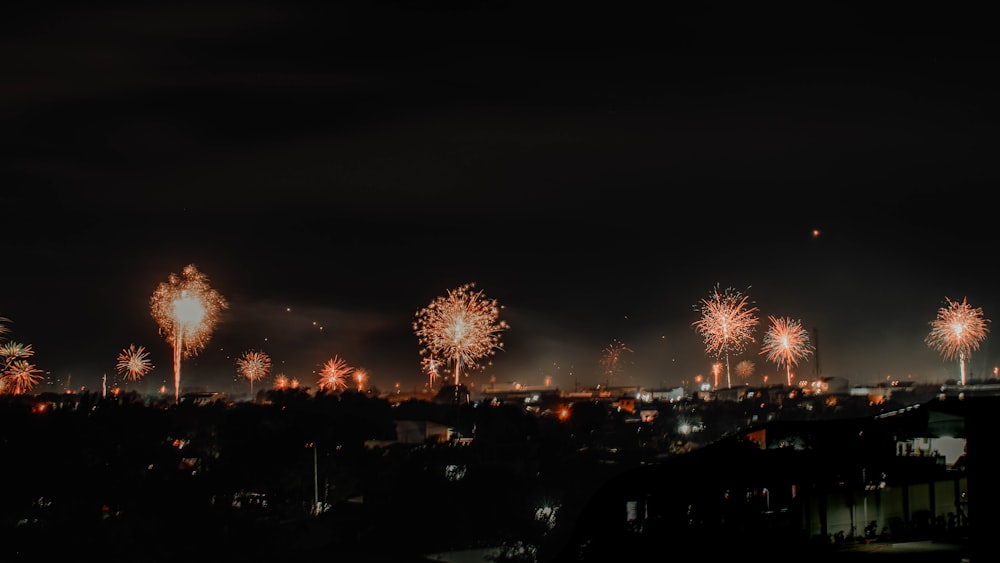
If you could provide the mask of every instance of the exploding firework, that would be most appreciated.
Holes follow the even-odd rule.
[[[277,374],[274,380],[274,390],[287,390],[290,385],[290,381],[288,377],[284,374]]]
[[[731,388],[731,380],[729,366],[729,354],[743,352],[748,343],[755,341],[754,333],[759,321],[756,316],[757,309],[745,294],[730,287],[721,292],[717,284],[709,297],[701,300],[695,307],[702,317],[692,325],[703,338],[707,354],[714,354],[717,359],[725,356],[727,383]]]
[[[124,349],[118,354],[116,367],[119,375],[127,381],[137,381],[149,373],[154,367],[145,348],[141,346],[137,347],[131,343],[128,348]]]
[[[318,379],[318,384],[320,391],[333,391],[346,389],[348,385],[348,378],[355,372],[355,368],[351,367],[340,356],[336,356],[327,361],[322,367]]]
[[[33,389],[43,378],[42,371],[26,360],[22,359],[18,359],[11,362],[6,366],[3,377],[3,383],[1,387],[6,391],[16,395],[27,393]]]
[[[7,341],[0,346],[0,393],[22,394],[28,392],[39,382],[43,379],[41,370],[37,369],[34,364],[30,363],[26,360],[34,355],[34,350],[30,344],[26,345],[15,341]]]
[[[766,356],[767,360],[775,362],[779,367],[783,364],[786,368],[787,384],[792,386],[791,367],[812,354],[814,349],[809,340],[808,332],[803,329],[800,321],[790,319],[786,317],[778,318],[769,315],[770,326],[763,339],[761,354]]]
[[[236,360],[237,372],[239,376],[248,380],[250,384],[251,399],[253,396],[253,383],[262,379],[270,373],[272,365],[270,357],[265,353],[261,351],[246,351],[243,355]]]
[[[439,297],[417,312],[413,326],[418,342],[422,346],[421,355],[450,358],[454,360],[454,381],[457,393],[462,365],[468,370],[478,369],[480,358],[494,355],[497,350],[502,350],[501,333],[509,328],[509,324],[499,318],[501,308],[496,300],[484,297],[482,291],[474,291],[475,283],[469,283],[447,292],[447,296]]]
[[[738,377],[744,380],[749,380],[755,371],[756,367],[753,361],[747,360],[742,360],[736,364],[735,370]]]
[[[939,352],[944,360],[958,359],[961,373],[961,384],[966,385],[966,364],[972,352],[979,349],[980,342],[985,339],[989,331],[988,325],[991,321],[983,317],[983,310],[969,305],[965,297],[960,303],[945,297],[947,306],[939,308],[935,321],[930,322],[932,329],[925,339],[926,344]]]
[[[181,359],[195,356],[204,348],[211,336],[222,310],[229,306],[220,294],[209,286],[207,277],[191,264],[184,268],[181,276],[171,273],[167,282],[159,284],[150,299],[151,314],[158,324],[160,333],[173,347],[175,402],[179,401]]]
[[[610,387],[617,377],[621,372],[620,366],[622,353],[634,351],[615,338],[603,351],[600,362],[604,370],[606,377],[605,387]]]

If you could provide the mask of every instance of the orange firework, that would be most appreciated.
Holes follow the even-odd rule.
[[[341,390],[346,389],[348,378],[355,372],[355,368],[351,367],[340,356],[336,356],[327,361],[323,366],[319,375],[318,384],[320,391],[337,390]]]
[[[23,394],[28,392],[43,379],[42,371],[26,359],[35,355],[31,344],[26,345],[15,341],[8,341],[0,345],[0,393]],[[0,339],[9,332],[4,323],[10,322],[10,319],[0,317]]]
[[[701,318],[693,323],[693,327],[702,335],[707,354],[713,354],[718,358],[725,356],[727,380],[728,385],[731,389],[731,379],[729,365],[729,354],[743,351],[748,343],[755,341],[754,334],[758,321],[755,315],[757,309],[746,295],[732,288],[721,291],[717,284],[709,297],[701,300],[694,308],[701,313]]]
[[[251,398],[253,395],[253,383],[262,379],[270,373],[272,365],[270,357],[265,353],[261,351],[246,351],[241,357],[236,360],[237,371],[240,376],[246,379],[250,382],[250,388]]]
[[[204,348],[211,336],[222,310],[229,306],[220,294],[209,286],[207,277],[199,271],[192,263],[184,268],[181,276],[171,273],[167,282],[160,283],[151,297],[151,314],[158,324],[160,333],[173,347],[175,402],[179,401],[181,359],[195,356]]]
[[[622,352],[632,352],[632,350],[615,338],[603,351],[600,363],[604,368],[607,377],[605,384],[609,388],[621,371],[620,364]]]
[[[118,361],[116,366],[118,373],[128,381],[136,381],[144,376],[154,368],[148,357],[148,352],[141,346],[137,347],[131,343],[128,348],[122,350],[117,359]]]
[[[274,389],[279,390],[287,390],[290,385],[290,381],[288,377],[284,374],[279,374],[275,377],[274,384]]]
[[[785,317],[779,318],[768,316],[771,324],[763,339],[763,346],[760,353],[780,366],[785,364],[788,384],[791,387],[791,367],[811,355],[814,349],[810,343],[808,333],[803,328],[800,321],[796,321]]]
[[[980,342],[986,337],[989,331],[988,325],[991,321],[983,318],[983,310],[969,305],[965,297],[960,304],[945,297],[947,306],[939,309],[935,320],[930,323],[932,330],[925,339],[926,344],[939,352],[944,360],[959,360],[962,386],[966,384],[966,363],[972,352],[979,349]]]
[[[454,358],[454,378],[456,393],[459,385],[461,365],[470,370],[478,368],[480,358],[494,355],[497,349],[504,349],[500,339],[501,333],[510,327],[505,321],[499,319],[500,307],[495,299],[484,298],[482,291],[474,291],[475,283],[468,283],[450,291],[445,296],[437,298],[426,307],[417,312],[413,328],[421,346],[421,355],[429,354],[433,357]]]

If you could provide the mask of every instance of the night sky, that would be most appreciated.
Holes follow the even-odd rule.
[[[601,355],[615,340],[628,346],[617,383],[669,388],[710,373],[712,361],[694,327],[697,303],[716,287],[740,289],[760,311],[756,343],[730,359],[755,361],[754,384],[785,373],[758,353],[769,315],[802,320],[819,352],[795,370],[799,377],[840,376],[857,385],[893,379],[938,382],[959,377],[957,362],[946,361],[923,341],[946,297],[981,307],[987,320],[1000,314],[994,193],[998,183],[997,38],[983,13],[874,11],[840,3],[820,3],[788,12],[710,3],[664,9],[571,3],[487,2],[207,2],[193,3],[37,3],[9,9],[0,23],[0,146],[5,246],[0,308],[12,340],[33,345],[35,364],[49,374],[44,389],[99,388],[102,374],[114,379],[117,354],[130,344],[146,346],[156,367],[138,388],[172,387],[171,349],[150,315],[149,299],[158,284],[194,263],[229,303],[204,352],[182,364],[182,386],[243,393],[233,362],[243,350],[264,350],[275,369],[315,389],[315,370],[334,355],[368,372],[372,386],[416,390],[426,381],[412,325],[416,311],[468,281],[503,305],[504,347],[469,382],[515,382],[572,389],[605,382]],[[992,334],[970,360],[971,377],[989,377],[1000,356]]]

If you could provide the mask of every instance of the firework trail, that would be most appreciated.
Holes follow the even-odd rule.
[[[158,324],[160,333],[173,347],[175,402],[179,402],[181,359],[195,356],[204,348],[211,336],[222,310],[228,308],[228,304],[218,292],[210,287],[206,276],[199,271],[192,263],[184,268],[181,276],[171,273],[167,282],[160,283],[150,298],[151,314]]]
[[[427,306],[416,313],[413,328],[421,346],[421,355],[452,358],[454,362],[454,380],[457,394],[463,364],[469,371],[478,368],[480,358],[494,355],[497,349],[502,350],[501,333],[509,328],[509,324],[499,318],[501,308],[496,300],[484,297],[482,291],[474,291],[475,283],[469,283],[448,291],[446,296],[436,298]]]
[[[935,320],[929,323],[932,329],[925,339],[926,344],[939,352],[944,360],[959,360],[962,386],[966,385],[966,364],[972,352],[979,349],[980,342],[985,339],[989,331],[988,325],[991,321],[983,318],[983,309],[970,306],[965,297],[960,303],[945,297],[947,306],[939,309]]]
[[[791,367],[812,354],[814,349],[809,340],[808,332],[803,329],[800,321],[790,319],[786,317],[778,318],[769,315],[770,326],[764,337],[761,353],[769,360],[786,367],[787,383],[791,387]]]
[[[707,354],[713,354],[718,358],[725,357],[727,380],[728,385],[731,389],[731,379],[729,365],[729,354],[743,352],[748,343],[755,341],[754,334],[758,321],[756,315],[757,309],[745,294],[730,287],[721,292],[717,284],[710,295],[695,305],[695,310],[699,312],[702,318],[691,324],[703,338]]]
[[[240,376],[246,379],[250,382],[250,389],[251,399],[253,396],[253,383],[262,379],[271,372],[272,365],[271,358],[263,351],[246,351],[245,353],[236,360],[237,372]]]
[[[434,383],[438,377],[438,361],[431,357],[425,357],[422,361],[422,368],[428,377],[428,390],[432,391]]]

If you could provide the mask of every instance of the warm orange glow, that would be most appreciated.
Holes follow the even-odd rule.
[[[356,368],[349,366],[340,356],[336,356],[327,361],[323,366],[320,372],[318,380],[319,391],[342,390],[347,388],[347,380],[354,372]]]
[[[713,354],[718,358],[725,357],[727,384],[731,389],[731,380],[729,366],[729,354],[743,351],[749,342],[755,342],[754,333],[758,320],[755,314],[757,309],[743,293],[732,288],[720,291],[718,284],[708,298],[702,299],[696,307],[702,317],[692,325],[702,337],[708,354]]]
[[[496,300],[484,298],[482,291],[474,291],[475,283],[469,283],[448,291],[446,296],[436,298],[426,307],[417,312],[413,326],[418,342],[422,346],[421,355],[452,358],[454,362],[454,381],[457,389],[462,366],[469,370],[479,368],[479,358],[493,355],[499,349],[504,349],[500,339],[500,334],[510,326],[504,321],[498,319],[501,308]]]
[[[803,328],[800,321],[790,319],[786,317],[779,318],[768,316],[771,324],[763,340],[763,346],[760,353],[766,356],[768,360],[786,366],[787,384],[792,386],[792,376],[791,367],[797,365],[799,361],[806,358],[812,354],[814,349],[810,343],[808,333]]]
[[[174,374],[175,402],[179,401],[180,373],[181,359],[197,355],[206,345],[217,322],[220,312],[229,306],[218,292],[209,286],[207,277],[199,271],[192,263],[184,268],[181,276],[171,273],[167,281],[158,285],[151,298],[151,314],[158,324],[160,333],[172,345],[174,352]]]
[[[988,327],[989,319],[983,319],[983,309],[970,306],[965,298],[959,303],[945,297],[947,306],[939,309],[935,320],[930,323],[932,329],[925,340],[927,345],[937,350],[944,360],[959,359],[962,386],[966,384],[966,364],[972,352],[979,349],[980,342],[985,338],[989,331]]]

